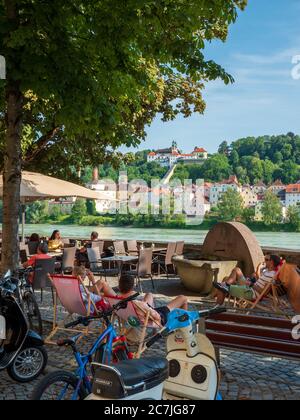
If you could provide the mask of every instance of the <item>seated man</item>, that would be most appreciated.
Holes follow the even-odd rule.
[[[99,234],[96,232],[92,232],[90,241],[85,241],[84,244],[81,249],[77,250],[76,253],[76,260],[79,265],[83,264],[87,266],[89,262],[87,251],[87,249],[92,247],[92,243],[94,242],[98,242],[99,238]]]
[[[255,301],[261,294],[267,285],[273,282],[276,278],[281,262],[281,257],[274,255],[267,255],[265,258],[265,265],[258,275],[254,273],[252,278],[246,278],[243,273],[238,267],[234,269],[229,278],[227,278],[225,282],[221,283],[214,282],[214,286],[217,290],[217,304],[222,306],[226,297],[230,295],[230,296],[251,301]]]
[[[149,293],[150,294],[146,294],[143,300],[137,300],[141,309],[140,313],[141,317],[144,317],[146,312],[150,311],[150,315],[153,320],[159,324],[163,326],[167,323],[169,313],[175,309],[181,309],[188,310],[188,302],[186,296],[179,296],[169,303],[168,305],[160,307],[154,307],[154,300],[153,295]],[[134,289],[135,281],[134,277],[127,275],[122,275],[119,282],[120,297],[124,298],[124,299],[134,295],[136,292]],[[103,281],[99,281],[98,283],[92,282],[99,294],[100,290],[105,296],[110,297],[118,296],[118,294],[109,286],[107,282]]]

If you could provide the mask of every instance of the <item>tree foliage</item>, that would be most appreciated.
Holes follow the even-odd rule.
[[[112,2],[108,0],[76,0],[43,2],[39,0],[15,0],[19,25],[10,28],[3,1],[0,5],[0,52],[6,57],[8,73],[11,79],[20,81],[24,98],[22,147],[24,167],[70,178],[74,173],[72,166],[77,168],[109,161],[116,166],[121,157],[117,150],[121,145],[136,146],[145,138],[145,126],[152,122],[157,113],[161,113],[164,121],[172,120],[179,114],[189,117],[193,112],[203,113],[205,109],[202,93],[205,82],[219,78],[229,84],[233,79],[222,67],[204,56],[205,41],[216,39],[226,40],[229,25],[237,19],[237,8],[245,8],[246,0],[193,1],[189,0],[132,0]],[[0,148],[3,152],[3,137],[5,133],[5,100],[4,93],[5,83],[0,81]]]
[[[217,212],[219,219],[227,222],[231,221],[235,221],[240,218],[243,214],[243,198],[239,192],[231,188],[230,188],[223,194],[219,203]]]
[[[282,210],[282,206],[279,199],[278,198],[273,192],[269,191],[267,191],[265,195],[264,201],[262,206],[262,210],[263,220],[266,225],[278,224],[282,222],[283,217]]]

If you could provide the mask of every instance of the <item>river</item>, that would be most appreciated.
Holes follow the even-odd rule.
[[[88,238],[93,230],[97,231],[101,239],[118,239],[123,240],[128,239],[137,239],[143,241],[163,242],[183,240],[188,243],[202,244],[208,231],[190,230],[162,229],[141,229],[126,227],[99,227],[97,228],[80,226],[34,225],[27,225],[25,230],[27,235],[36,232],[43,236],[50,236],[53,230],[58,229],[61,231],[63,237],[80,238]],[[261,246],[268,247],[274,247],[298,250],[300,251],[300,233],[270,232],[259,232],[255,234]]]

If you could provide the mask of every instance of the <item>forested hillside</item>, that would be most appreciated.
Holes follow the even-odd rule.
[[[286,184],[298,182],[300,179],[300,136],[290,133],[286,134],[288,135],[253,137],[249,137],[238,140],[232,143],[224,142],[220,145],[218,153],[211,155],[207,161],[202,165],[194,164],[187,165],[183,164],[178,165],[174,176],[181,179],[204,179],[207,181],[218,182],[234,174],[238,177],[241,182],[254,184],[259,181],[263,181],[267,184],[271,184],[275,180],[280,179]],[[142,179],[146,181],[150,184],[151,178],[162,178],[166,173],[168,169],[162,167],[157,163],[147,163],[147,155],[150,150],[146,150],[132,154],[126,155],[126,160],[121,165],[119,169],[115,169],[109,164],[100,166],[99,174],[102,179],[107,177],[117,181],[120,171],[127,169],[129,180],[137,179]],[[92,174],[92,168],[87,168],[84,172],[82,181],[87,182],[91,180]]]

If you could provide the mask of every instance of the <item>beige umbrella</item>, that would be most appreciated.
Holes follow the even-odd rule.
[[[89,189],[69,182],[43,175],[38,173],[28,172],[22,172],[21,191],[21,201],[23,205],[22,218],[22,237],[24,242],[25,211],[25,203],[28,202],[67,197],[73,197],[96,200],[107,200],[107,196],[103,193],[94,191]],[[1,174],[0,179],[0,197],[3,197],[3,178]]]

